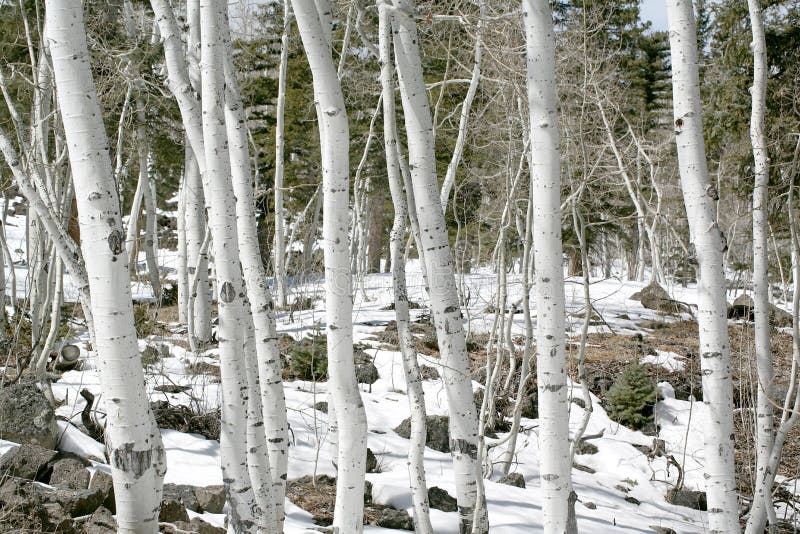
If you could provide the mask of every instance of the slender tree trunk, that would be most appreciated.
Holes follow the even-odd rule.
[[[443,365],[443,378],[450,411],[450,437],[460,519],[460,532],[488,532],[488,520],[484,501],[478,500],[478,485],[483,483],[478,457],[479,443],[478,421],[474,404],[462,315],[455,278],[452,255],[449,244],[436,174],[432,118],[423,76],[416,23],[411,15],[414,11],[413,3],[403,0],[395,0],[393,14],[394,39],[395,53],[407,135],[410,172],[420,231],[421,251],[424,250],[427,278],[426,282]]]
[[[535,280],[534,287],[537,313],[536,344],[538,396],[540,423],[539,437],[540,473],[543,496],[543,524],[545,532],[567,533],[570,508],[568,502],[572,491],[570,454],[565,343],[565,308],[561,227],[561,192],[558,108],[555,68],[555,43],[552,16],[548,2],[544,0],[523,0],[522,5],[527,45],[527,78],[531,144],[531,186],[534,205],[533,220],[533,233]]]
[[[442,184],[440,200],[444,210],[446,211],[450,194],[455,182],[456,174],[461,161],[467,134],[469,117],[473,101],[477,91],[481,76],[481,67],[483,52],[483,34],[485,22],[486,0],[478,0],[479,16],[477,25],[473,57],[473,68],[467,93],[461,107],[458,132],[453,152]]]
[[[95,340],[103,392],[106,398],[107,422],[105,434],[115,488],[117,521],[121,533],[157,533],[162,484],[166,466],[164,448],[149,405],[135,331],[123,231],[107,140],[90,67],[80,0],[46,0],[47,29],[59,102],[70,159],[80,222],[84,257],[93,258],[86,266],[91,294],[92,309],[95,319]]]
[[[338,467],[336,501],[333,526],[335,532],[358,534],[363,531],[363,500],[365,469],[367,420],[355,376],[352,346],[352,276],[349,260],[349,128],[341,87],[331,55],[329,8],[318,10],[313,0],[293,0],[292,4],[312,74],[322,150],[324,209],[323,224],[329,385],[336,414],[338,430]]]
[[[233,189],[236,200],[236,216],[241,260],[254,330],[261,401],[258,406],[263,410],[264,428],[269,457],[270,479],[272,494],[276,509],[276,528],[282,531],[285,485],[288,466],[288,424],[282,377],[281,359],[278,348],[278,339],[273,299],[267,284],[267,279],[259,246],[256,222],[253,181],[251,172],[246,123],[242,99],[239,92],[228,35],[229,31],[225,22],[224,27],[226,47],[225,66],[226,90],[225,107],[226,123],[229,141]]]
[[[187,255],[186,228],[186,174],[187,172],[185,164],[184,173],[179,187],[178,196],[177,221],[177,287],[178,309],[178,322],[182,324],[187,324],[187,314],[189,294],[189,281]],[[186,162],[191,152],[190,147],[185,143]],[[191,335],[190,331],[187,335]]]
[[[702,373],[703,398],[708,416],[705,438],[705,474],[710,532],[731,534],[740,532],[733,452],[733,410],[729,344],[723,264],[724,240],[716,219],[716,191],[709,179],[704,145],[697,59],[697,43],[692,0],[667,0],[667,12],[669,21],[672,70],[674,121],[680,177],[691,237],[698,264],[698,309],[697,314]]]
[[[202,250],[202,245],[206,232],[206,214],[202,180],[198,162],[190,148],[186,151],[185,168],[185,219],[188,274],[190,278],[196,277],[196,287],[192,288],[189,297],[192,301],[193,327],[189,333],[200,343],[208,343],[211,339],[212,330],[211,325],[211,306],[210,287],[208,275],[208,254]]]
[[[283,191],[284,169],[286,82],[289,46],[289,38],[291,18],[291,7],[290,0],[283,0],[284,10],[283,29],[281,39],[281,47],[276,108],[276,123],[275,138],[276,146],[274,191],[275,233],[275,244],[273,255],[277,293],[277,305],[283,309],[287,304],[287,278],[285,257],[286,251],[286,235],[284,223],[284,196]]]
[[[383,112],[384,142],[390,191],[394,207],[394,216],[390,239],[390,248],[397,329],[406,380],[409,405],[411,416],[411,442],[408,461],[410,485],[414,507],[415,533],[420,534],[433,534],[430,518],[427,488],[424,466],[424,452],[426,440],[426,417],[424,393],[413,338],[411,334],[405,270],[404,240],[406,228],[407,211],[398,158],[396,113],[391,40],[391,23],[387,5],[378,0],[379,22],[379,41]]]
[[[263,525],[261,514],[266,514],[271,510],[263,508],[263,487],[254,487],[248,468],[250,464],[248,454],[248,397],[241,394],[250,387],[247,375],[246,334],[247,322],[244,317],[246,302],[239,255],[235,199],[230,174],[231,170],[225,124],[224,69],[225,45],[221,18],[228,15],[225,0],[208,0],[200,3],[201,47],[202,124],[205,168],[202,174],[205,198],[208,206],[208,222],[213,240],[214,261],[218,292],[219,325],[218,332],[222,389],[222,415],[220,439],[222,469],[228,501],[231,508],[229,522],[235,532],[253,532]]]
[[[755,181],[753,193],[753,291],[755,330],[755,346],[758,380],[755,416],[756,432],[756,472],[753,502],[746,528],[748,534],[762,533],[766,523],[765,493],[772,491],[771,485],[766,487],[768,463],[772,452],[775,435],[773,408],[774,376],[772,360],[769,309],[769,279],[768,268],[769,258],[768,241],[769,161],[765,131],[766,86],[767,82],[767,59],[765,37],[759,0],[748,0],[753,39],[752,45],[754,58],[754,79],[751,91],[752,107],[750,133],[755,165]]]

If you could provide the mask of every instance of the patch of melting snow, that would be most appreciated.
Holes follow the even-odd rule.
[[[657,350],[655,355],[649,354],[641,358],[639,362],[642,364],[650,364],[659,366],[669,371],[683,371],[685,368],[686,362],[684,357],[676,353],[667,351],[659,351]]]

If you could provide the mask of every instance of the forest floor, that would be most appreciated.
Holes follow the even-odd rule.
[[[664,315],[628,298],[645,284],[621,279],[617,278],[591,280],[591,302],[602,320],[593,317],[586,349],[587,375],[593,408],[586,431],[592,445],[576,456],[573,483],[578,499],[576,510],[580,532],[590,534],[613,532],[706,533],[705,512],[668,503],[664,496],[681,478],[687,490],[703,490],[704,436],[705,418],[697,356],[697,328],[690,314]],[[409,443],[393,430],[410,415],[401,358],[393,339],[392,280],[389,274],[367,275],[354,303],[354,338],[378,370],[378,381],[361,387],[368,420],[368,445],[376,458],[375,472],[367,474],[370,488],[366,533],[403,532],[374,525],[387,507],[412,512],[406,461]],[[218,444],[208,423],[220,405],[218,353],[213,347],[194,357],[187,349],[185,328],[177,324],[174,310],[164,308],[158,311],[159,321],[142,335],[139,348],[153,347],[146,362],[146,384],[152,400],[186,407],[198,420],[162,432],[168,467],[165,482],[203,486],[222,483]],[[327,400],[327,383],[293,379],[286,373],[285,389],[291,433],[289,480],[293,482],[286,503],[286,532],[293,534],[316,532],[327,522],[333,496],[329,481],[309,477],[336,474],[326,434],[327,416],[318,403]],[[511,471],[523,475],[525,488],[498,483],[503,444],[488,450],[493,469],[485,484],[492,534],[517,534],[542,532],[537,419],[523,417],[521,434]],[[95,458],[92,469],[107,471],[103,445],[81,433],[82,388],[100,395],[98,377],[91,360],[86,332],[74,328],[69,339],[81,348],[82,369],[63,373],[53,387],[68,447]],[[627,428],[610,419],[604,408],[604,395],[624,366],[639,359],[657,383],[660,395],[654,410],[656,425],[647,434]],[[739,486],[745,496],[750,490],[752,465],[752,428],[743,415],[751,407],[754,378],[751,324],[733,320],[730,324],[736,399],[737,453],[741,468]],[[427,415],[448,415],[448,405],[441,379],[441,365],[425,315],[426,295],[417,263],[409,263],[409,298],[422,306],[411,311],[421,364],[430,369],[424,382]],[[487,358],[484,343],[493,326],[497,278],[490,270],[478,270],[461,278],[470,335],[474,378],[479,378]],[[311,308],[277,313],[284,355],[291,351],[292,343],[325,331],[325,317],[322,280],[293,283],[293,298],[313,300]],[[568,278],[566,285],[571,377],[575,377],[577,346],[583,306],[581,281]],[[427,484],[456,495],[450,454],[425,448]],[[785,495],[794,499],[800,459],[798,439],[790,439],[778,479],[786,488]],[[779,386],[786,383],[792,342],[788,331],[776,330],[773,340]],[[458,533],[457,511],[431,510],[435,533]],[[585,415],[580,387],[570,382],[570,427],[574,434]],[[24,218],[8,217],[9,244],[14,251],[24,248]],[[694,305],[694,287],[667,286],[672,299]],[[512,315],[511,339],[520,344],[525,330],[522,314]],[[508,302],[519,302],[522,288],[519,276],[509,275]],[[175,260],[174,251],[158,251],[168,278]],[[147,302],[149,290],[144,281],[132,285],[136,300]],[[19,294],[24,294],[25,264],[16,268]],[[202,518],[221,527],[225,516],[205,513]],[[791,504],[781,504],[778,510],[794,521]],[[102,424],[104,400],[101,395],[95,415]],[[67,284],[67,298],[74,298],[74,288]],[[504,437],[503,427],[499,424],[495,436]],[[152,319],[156,308],[152,305],[146,311]]]

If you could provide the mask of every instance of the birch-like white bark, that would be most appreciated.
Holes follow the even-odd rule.
[[[157,533],[162,483],[166,465],[161,438],[149,405],[135,331],[128,270],[120,212],[104,126],[90,67],[81,0],[46,0],[47,33],[78,207],[84,257],[93,258],[86,266],[91,294],[91,305],[95,320],[95,347],[107,412],[106,443],[109,454],[116,497],[118,533]]]
[[[337,488],[333,527],[335,532],[359,534],[363,531],[363,498],[366,461],[366,441],[367,425],[366,416],[356,380],[352,344],[352,276],[349,259],[349,128],[342,90],[332,56],[330,40],[329,8],[318,9],[313,0],[292,0],[292,6],[313,77],[314,94],[320,131],[323,177],[323,230],[329,386],[337,419],[338,437]]]
[[[769,313],[769,255],[768,244],[769,160],[765,130],[766,87],[767,83],[767,57],[765,35],[759,0],[748,0],[748,4],[753,38],[752,45],[754,64],[753,84],[751,90],[752,106],[751,111],[750,134],[755,166],[755,180],[753,192],[752,220],[753,226],[753,292],[755,332],[755,350],[758,380],[757,396],[755,410],[756,438],[756,472],[753,502],[745,530],[747,534],[762,533],[766,524],[767,515],[765,493],[773,490],[765,483],[771,479],[767,476],[768,464],[774,443],[775,433],[773,409],[774,375],[771,350],[771,331]]]
[[[740,532],[733,452],[733,406],[725,281],[723,267],[724,238],[716,218],[716,190],[709,179],[702,126],[702,105],[699,88],[696,30],[692,0],[667,0],[672,71],[674,122],[680,177],[691,237],[698,265],[698,300],[699,350],[701,358],[703,397],[708,421],[705,431],[705,473],[709,532],[734,534]]]
[[[278,81],[278,91],[276,103],[275,158],[274,201],[274,221],[275,243],[273,256],[277,293],[277,303],[279,307],[285,307],[287,303],[286,243],[286,234],[284,222],[284,194],[283,189],[285,160],[285,120],[286,86],[289,46],[289,38],[291,18],[291,7],[290,0],[283,0],[284,7],[283,28],[281,38],[281,46]]]
[[[211,323],[211,308],[210,287],[208,275],[208,253],[203,251],[202,245],[206,231],[206,213],[204,202],[203,186],[199,164],[192,151],[187,149],[185,160],[185,225],[188,274],[190,278],[196,277],[197,285],[191,291],[188,297],[192,300],[193,328],[189,333],[200,343],[206,343],[210,341],[212,332]]]
[[[263,508],[263,487],[256,487],[251,481],[248,453],[248,395],[242,395],[243,390],[252,393],[247,375],[245,349],[247,323],[244,319],[245,307],[244,288],[239,257],[235,199],[230,175],[231,171],[225,122],[224,71],[224,46],[222,18],[227,12],[226,0],[201,0],[200,5],[201,51],[202,124],[205,168],[202,177],[208,212],[208,222],[213,240],[214,262],[217,280],[219,320],[218,333],[222,390],[222,411],[220,441],[222,472],[230,507],[229,526],[236,532],[254,532],[259,528],[262,515],[269,513],[270,507]]]
[[[477,486],[482,483],[482,474],[478,460],[479,438],[477,416],[474,404],[463,323],[455,277],[451,250],[449,244],[436,174],[432,117],[423,75],[413,3],[406,0],[393,0],[393,21],[395,54],[407,136],[410,172],[420,232],[421,250],[425,261],[427,277],[426,282],[443,365],[443,378],[450,411],[449,424],[461,532],[488,533],[488,520],[484,502],[479,501]]]
[[[531,148],[530,165],[533,206],[533,248],[535,275],[534,289],[537,315],[536,331],[537,380],[540,423],[539,435],[540,473],[543,497],[543,527],[546,532],[566,532],[569,521],[569,499],[571,491],[571,476],[565,344],[565,307],[561,229],[561,188],[558,107],[555,67],[555,38],[550,4],[545,0],[523,0],[522,7],[526,37],[527,79]]]
[[[381,72],[384,143],[388,178],[394,209],[394,216],[390,239],[390,248],[397,329],[407,387],[407,392],[411,417],[411,430],[408,460],[409,480],[414,508],[414,524],[416,534],[433,534],[430,518],[427,488],[424,466],[424,452],[426,440],[426,420],[425,401],[416,352],[410,329],[410,318],[406,282],[404,244],[407,215],[406,200],[403,190],[397,146],[397,131],[395,101],[394,64],[392,58],[391,27],[389,7],[382,1],[378,0],[379,26],[379,48]]]
[[[189,278],[188,271],[185,217],[186,211],[186,169],[184,169],[184,174],[181,181],[178,192],[177,221],[177,278],[178,322],[185,325],[187,321],[187,315],[189,292]],[[191,149],[185,144],[184,150],[187,158],[191,153]]]
[[[225,114],[229,143],[233,189],[236,200],[236,218],[242,268],[249,301],[255,338],[254,348],[257,355],[257,368],[258,374],[265,435],[269,458],[271,493],[275,508],[276,522],[275,529],[282,530],[285,489],[288,465],[288,425],[280,356],[277,342],[278,338],[273,298],[268,286],[266,273],[261,258],[256,221],[253,179],[251,172],[247,130],[242,99],[240,95],[235,71],[227,21],[223,21],[224,40],[226,45],[225,62],[226,93],[225,100]]]

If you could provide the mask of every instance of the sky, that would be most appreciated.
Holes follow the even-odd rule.
[[[666,5],[664,0],[642,0],[641,5],[641,18],[644,20],[651,20],[653,29],[666,31],[667,29]]]

